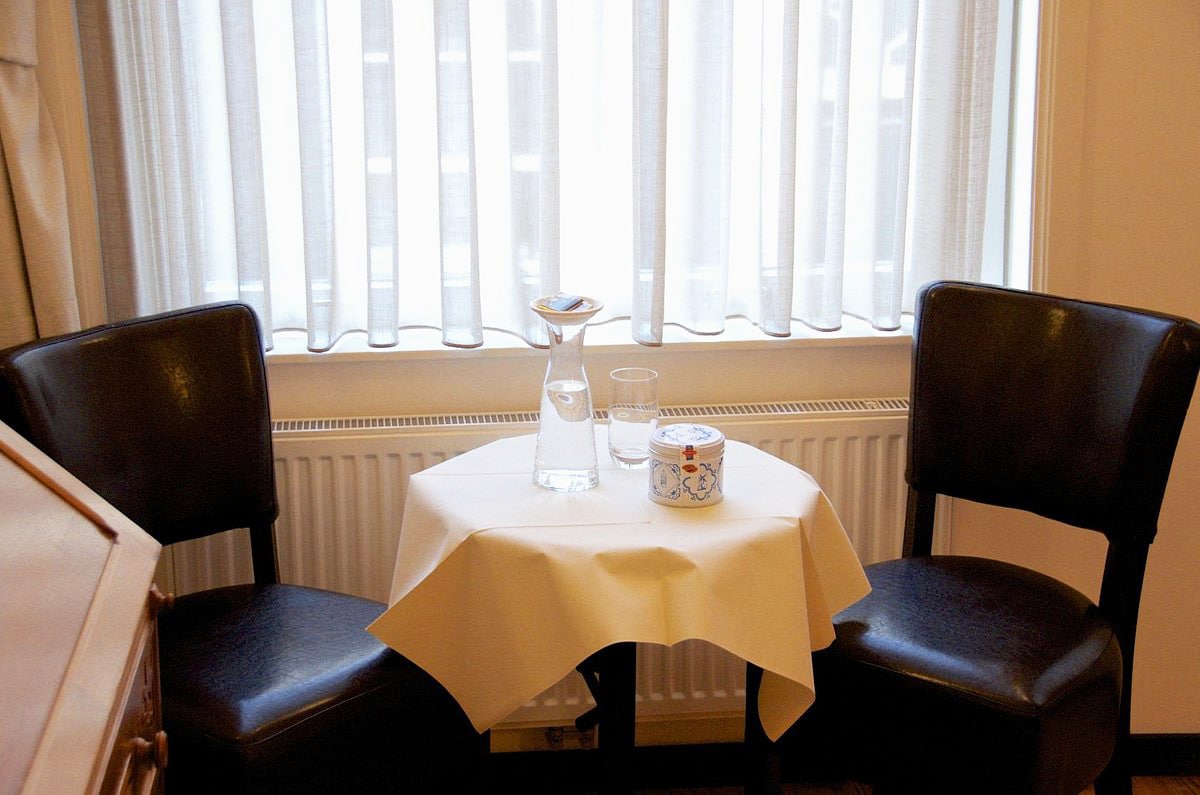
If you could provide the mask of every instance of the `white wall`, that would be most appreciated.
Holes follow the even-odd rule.
[[[1044,183],[1035,226],[1035,263],[1047,292],[1150,308],[1200,319],[1200,45],[1200,5],[1192,0],[1156,0],[1150,4],[1122,0],[1059,0],[1045,4],[1043,23],[1042,74],[1039,142],[1048,157],[1038,165]],[[1194,398],[1176,457],[1163,508],[1158,539],[1151,549],[1135,656],[1132,731],[1142,733],[1200,733],[1200,399]],[[953,551],[1009,559],[1055,574],[1096,598],[1105,545],[1098,535],[1042,523],[1038,532],[1009,540],[987,528],[1012,529],[1002,513],[959,502],[954,508]]]

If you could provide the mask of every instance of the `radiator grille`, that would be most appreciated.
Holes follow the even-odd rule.
[[[405,429],[456,428],[468,426],[512,425],[525,423],[537,424],[538,412],[502,412],[498,413],[421,415],[351,418],[284,419],[273,422],[273,430],[278,436],[342,431],[388,432]],[[908,403],[906,398],[885,398],[881,399],[859,399],[663,407],[659,412],[662,417],[674,419],[763,417],[800,419],[822,415],[867,415],[878,413],[907,412]],[[595,410],[596,420],[607,421],[607,410]]]

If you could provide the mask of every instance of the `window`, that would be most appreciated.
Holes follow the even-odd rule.
[[[607,306],[598,320],[628,316],[636,341],[657,345],[665,323],[719,335],[729,317],[746,317],[768,335],[787,335],[796,324],[835,330],[851,315],[881,329],[897,328],[917,286],[931,278],[1005,280],[1009,197],[1012,2],[783,0],[608,2],[604,0],[394,3],[383,0],[157,4],[80,0],[110,309],[119,316],[237,297],[253,304],[269,330],[304,330],[311,350],[329,349],[345,334],[363,332],[371,345],[392,346],[404,327],[438,328],[446,345],[477,346],[488,327],[537,343],[545,337],[527,302],[560,289],[601,297]]]

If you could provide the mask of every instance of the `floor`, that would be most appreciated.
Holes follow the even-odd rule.
[[[1134,777],[1133,782],[1133,789],[1134,795],[1200,795],[1200,777]],[[1091,789],[1085,792],[1091,795]]]
[[[1134,777],[1133,790],[1134,795],[1200,795],[1200,778],[1166,777]],[[792,785],[784,785],[783,791],[784,795],[868,795],[871,791],[870,787],[853,783],[849,783],[838,787]],[[649,790],[638,790],[638,795],[742,795],[742,787],[724,787],[720,788]],[[1089,788],[1080,795],[1092,795],[1093,790]]]
[[[743,795],[744,747],[737,743],[707,745],[703,753],[696,753],[696,746],[666,746],[640,747],[633,760],[634,780],[642,782],[635,795]],[[546,795],[593,793],[594,784],[607,776],[594,751],[580,749],[551,752],[521,752],[492,754],[488,778],[497,785],[493,791],[516,791]],[[1134,776],[1133,795],[1200,795],[1200,777]],[[784,784],[782,795],[872,795],[870,786],[853,782],[839,783],[831,779],[825,784]],[[1090,786],[1079,795],[1095,795]],[[567,783],[579,785],[572,788]]]

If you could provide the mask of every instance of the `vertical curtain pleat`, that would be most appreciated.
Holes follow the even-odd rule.
[[[193,295],[203,294],[210,289],[214,273],[212,264],[217,254],[207,221],[210,209],[204,183],[214,172],[204,150],[213,132],[203,114],[203,93],[207,88],[204,61],[196,42],[187,40],[184,36],[204,29],[206,13],[218,9],[212,6],[182,3],[171,13],[158,18],[165,26],[156,33],[176,56],[171,60],[172,112],[163,116],[169,120],[172,132],[166,142],[175,148],[162,156],[171,167],[166,173],[168,192],[171,200],[168,226],[176,232],[173,252],[184,264],[182,268],[170,261],[164,263],[164,280],[170,284],[170,300],[173,305],[185,305]],[[223,138],[228,124],[220,124],[218,135]]]
[[[0,310],[0,347],[7,347],[38,338],[38,333],[29,286],[13,194],[4,148],[0,140],[0,292],[7,298]]]
[[[724,330],[728,281],[732,81],[732,0],[709,0],[677,6],[671,24],[673,48],[670,69],[683,68],[692,77],[670,96],[668,107],[667,273],[664,279],[672,286],[666,302],[667,313],[687,328],[697,333],[716,334]]]
[[[331,333],[337,312],[336,251],[334,204],[334,157],[329,72],[329,50],[324,2],[320,0],[293,0],[293,34],[295,53],[304,251],[308,313],[309,347],[314,350],[326,350],[336,341]]]
[[[756,237],[759,293],[758,307],[760,328],[767,334],[781,337],[790,334],[791,326],[795,244],[797,156],[797,76],[799,64],[799,33],[800,13],[799,0],[785,0],[778,5],[765,10],[762,17],[760,34],[763,44],[761,84],[771,85],[776,77],[780,90],[764,93],[761,100],[761,147],[759,175],[759,207],[760,221]]]
[[[912,149],[912,173],[920,175],[912,187],[913,227],[910,285],[918,285],[935,278],[978,280],[981,272],[987,152],[990,140],[990,115],[995,49],[985,43],[995,41],[997,18],[996,0],[964,4],[949,0],[926,0],[922,7],[921,24],[925,35],[918,78],[919,105],[914,112],[920,120]]]
[[[366,192],[366,225],[368,268],[368,344],[375,346],[389,346],[397,343],[399,274],[398,209],[396,167],[399,157],[396,144],[395,59],[391,0],[363,0],[361,11],[362,34],[364,145]]]
[[[471,54],[469,7],[466,0],[437,0],[434,14],[437,93],[437,125],[438,131],[442,330],[443,344],[458,347],[473,347],[483,344],[479,281],[479,236],[476,193],[475,136],[472,96]]]
[[[666,269],[666,208],[668,3],[664,0],[635,0],[633,27],[633,238],[632,242],[633,272],[631,319],[633,337],[637,342],[650,345],[661,345],[665,294],[664,281]]]
[[[123,19],[103,0],[77,0],[76,5],[96,195],[101,261],[106,306],[110,318],[125,318],[134,315],[133,281],[144,260],[137,244],[141,231],[133,221],[139,201],[132,182],[136,167],[130,158],[138,131],[131,121],[127,96],[127,73],[131,55],[125,45]]]
[[[507,4],[506,45],[508,64],[509,175],[512,285],[508,311],[525,339],[547,344],[544,323],[527,309],[531,300],[560,291],[559,233],[559,165],[557,6],[555,0],[509,0]]]
[[[155,176],[159,165],[151,142],[160,129],[155,115],[161,106],[149,58],[150,37],[143,32],[144,17],[139,16],[136,9],[114,9],[101,1],[99,14],[106,19],[116,55],[111,79],[115,82],[113,102],[119,107],[119,114],[111,122],[118,127],[113,136],[118,142],[125,170],[112,176],[122,181],[110,190],[100,189],[101,242],[105,257],[105,289],[110,315],[117,319],[153,311],[147,306],[168,305],[156,288],[163,255],[159,245],[164,239],[163,220],[160,210],[164,206]],[[110,231],[119,224],[126,224],[128,251],[108,250],[111,240]],[[105,130],[105,119],[96,111],[90,111],[89,118],[94,130]],[[107,186],[113,184],[104,180],[107,161],[97,160],[97,183]],[[92,93],[91,82],[95,74],[85,70],[90,106]],[[122,267],[118,254],[128,255],[130,267]],[[164,51],[158,59],[165,62],[173,54]],[[115,208],[111,215],[105,210]]]
[[[154,267],[148,268],[136,282],[138,308],[164,301],[177,307],[191,284],[192,265],[186,244],[193,230],[185,203],[184,181],[190,178],[186,140],[191,133],[178,107],[187,100],[181,76],[181,51],[171,29],[177,29],[177,9],[173,6],[163,13],[147,8],[134,9],[131,16],[132,36],[139,51],[148,55],[137,64],[150,106],[143,111],[153,114],[151,133],[142,139],[141,161],[147,166],[141,175],[147,192],[146,226],[151,232],[148,243],[152,246]],[[163,53],[165,58],[148,57],[153,53]]]
[[[816,73],[820,78],[814,112],[810,123],[816,125],[814,136],[815,179],[811,183],[812,196],[810,206],[813,214],[807,232],[809,236],[804,249],[808,256],[800,264],[801,278],[797,280],[794,310],[803,321],[819,330],[831,330],[841,327],[842,269],[845,246],[847,148],[848,144],[851,38],[854,5],[850,0],[823,0],[816,24],[820,25]]]
[[[232,195],[232,216],[238,296],[255,308],[261,318],[271,318],[270,256],[267,235],[268,222],[263,159],[254,17],[252,8],[241,0],[220,0],[220,19],[227,113],[229,157]]]
[[[11,299],[0,311],[0,346],[79,329],[79,309],[74,287],[64,173],[56,135],[37,82],[36,7],[33,0],[0,0],[0,19],[4,20],[0,34],[0,194],[5,194],[0,203],[0,284]]]
[[[0,309],[0,346],[6,347],[35,339],[38,335],[22,246],[20,231],[3,142],[0,137],[0,290],[8,299]]]
[[[541,295],[557,293],[561,286],[561,219],[560,215],[561,193],[558,13],[558,0],[540,0],[541,16],[540,95],[541,115],[540,192],[539,205],[540,283],[535,291],[528,287],[519,300],[518,310],[527,323],[523,333],[524,339],[548,344],[546,328],[527,312],[528,301]]]
[[[880,247],[874,259],[878,269],[872,281],[870,313],[866,316],[880,329],[900,328],[904,291],[904,268],[907,239],[906,228],[910,178],[910,156],[912,136],[913,100],[917,46],[917,32],[919,4],[917,0],[899,0],[891,5],[889,19],[894,19],[898,28],[907,32],[904,39],[902,98],[899,103],[900,112],[889,150],[882,154],[883,162],[894,162],[894,171],[880,170],[880,202],[890,201],[886,191],[894,191],[891,201],[895,206],[882,233],[876,237]],[[887,47],[890,43],[886,36],[880,45]],[[881,75],[881,82],[888,80],[888,76]]]

